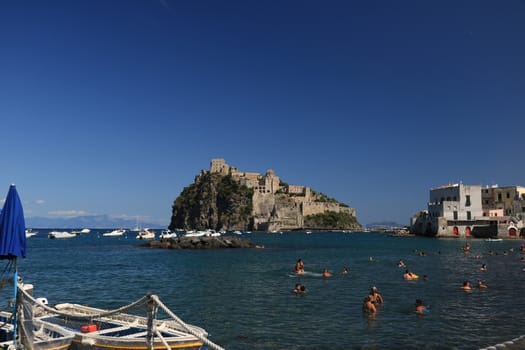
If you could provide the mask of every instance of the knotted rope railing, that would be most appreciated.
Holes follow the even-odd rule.
[[[64,312],[48,306],[42,303],[37,300],[25,290],[21,284],[19,284],[18,288],[24,298],[28,300],[35,305],[42,308],[48,312],[65,317],[90,320],[94,318],[104,317],[126,312],[129,310],[152,301],[161,308],[177,323],[187,332],[195,337],[214,350],[225,350],[225,349],[209,340],[208,338],[199,333],[194,330],[161,302],[157,295],[153,294],[148,294],[134,302],[119,308],[98,313],[81,314]],[[154,323],[151,331],[154,332],[168,350],[172,349],[156,328]]]

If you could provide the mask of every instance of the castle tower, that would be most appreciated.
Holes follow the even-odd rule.
[[[220,158],[216,158],[211,160],[210,167],[210,172],[213,173],[219,173],[223,175],[228,175],[230,171],[230,166],[226,163],[224,159]]]

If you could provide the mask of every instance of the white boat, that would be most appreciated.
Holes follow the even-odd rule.
[[[162,239],[175,238],[177,237],[177,233],[172,231],[168,229],[164,229],[166,230],[162,230],[160,235],[159,238]]]
[[[486,239],[485,240],[485,241],[490,242],[500,242],[503,240],[500,238],[488,238]]]
[[[49,328],[54,327],[74,334],[71,343],[71,349],[100,350],[114,349],[118,350],[179,349],[199,349],[205,344],[211,348],[219,350],[224,349],[209,340],[207,332],[202,328],[185,323],[163,304],[155,294],[149,294],[137,301],[116,310],[107,310],[70,303],[58,304],[52,307],[33,298],[29,293],[21,291],[24,310],[31,310],[31,319]],[[161,315],[166,318],[159,319]]]
[[[26,238],[29,238],[35,236],[38,232],[39,231],[34,231],[31,229],[27,229],[26,228],[25,233]]]
[[[85,234],[90,233],[90,229],[84,228],[84,229],[77,231],[79,230],[73,231],[70,233],[79,234]]]
[[[73,238],[77,236],[75,233],[71,233],[66,231],[52,231],[48,233],[48,238],[53,239],[62,239]]]
[[[38,350],[68,349],[70,347],[75,334],[65,329],[55,325],[45,324],[38,320],[30,320],[32,319],[21,322],[19,329],[23,330],[23,335],[18,341],[18,343],[24,345],[24,348]],[[2,323],[0,327],[0,338],[4,340],[0,342],[1,349],[9,349],[13,344],[13,338],[14,328],[12,322],[12,314],[1,310],[0,315],[0,322]]]
[[[126,230],[124,229],[116,229],[110,232],[103,233],[103,236],[108,237],[114,237],[123,236],[126,232]]]
[[[136,239],[142,240],[146,240],[155,239],[155,232],[147,228],[142,228],[144,229],[141,229],[136,237]]]
[[[208,230],[191,231],[187,231],[184,235],[184,237],[216,237],[221,236],[221,233],[216,231],[212,229],[206,229]]]

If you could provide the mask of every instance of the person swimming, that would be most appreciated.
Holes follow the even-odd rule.
[[[304,273],[304,261],[303,263],[302,259],[298,259],[294,267],[294,271],[296,274],[300,274]]]
[[[478,279],[477,286],[480,290],[481,289],[487,288],[487,285],[483,282],[485,281],[479,280]]]
[[[426,313],[427,313],[428,310],[427,310],[426,306],[423,305],[423,301],[420,299],[416,299],[415,304],[415,309],[416,313],[422,315]]]
[[[466,281],[464,281],[461,287],[465,292],[471,292],[472,290],[472,286],[471,288],[470,282]]]
[[[420,277],[409,270],[407,269],[404,274],[403,277],[405,280],[413,280],[418,278]]]
[[[349,272],[349,270],[347,266],[344,266],[343,269],[342,274],[348,274]]]
[[[323,271],[322,276],[326,278],[330,277],[333,275],[325,268]]]
[[[300,284],[302,283],[297,283],[295,286],[294,290],[292,292],[296,294],[301,294],[305,293],[306,289],[303,285]]]

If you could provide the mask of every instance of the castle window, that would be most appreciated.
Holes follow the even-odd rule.
[[[471,216],[471,211],[467,211],[467,220],[471,220],[472,219]]]
[[[454,220],[458,220],[458,213],[459,212],[455,211],[453,213],[453,218]]]
[[[507,199],[510,198],[510,193],[508,192],[507,191],[506,196]]]
[[[470,195],[466,195],[466,204],[464,205],[468,206],[471,206]]]

